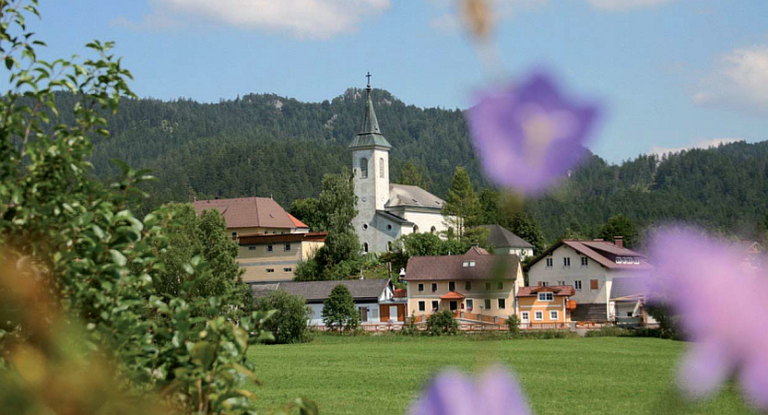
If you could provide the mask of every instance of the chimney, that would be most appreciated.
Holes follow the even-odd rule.
[[[614,236],[614,245],[620,248],[624,248],[624,241],[623,236]]]

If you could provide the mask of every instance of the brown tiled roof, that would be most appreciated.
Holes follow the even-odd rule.
[[[272,198],[253,197],[248,198],[202,200],[194,202],[195,209],[199,216],[205,210],[215,209],[219,211],[226,220],[227,228],[245,228],[250,227],[283,228],[291,229],[298,228],[287,212],[276,202]]]
[[[472,247],[465,255],[447,256],[415,256],[410,258],[407,264],[405,281],[428,280],[482,280],[494,278],[499,278],[496,274],[501,273],[501,279],[508,280],[516,280],[519,264],[518,257],[513,255],[507,256],[500,256],[488,254],[483,248]],[[470,261],[474,262],[474,266],[464,266],[464,264],[470,265]]]
[[[445,300],[461,300],[465,298],[465,296],[457,292],[453,291],[452,291],[440,297],[440,299]]]
[[[572,296],[575,294],[575,290],[573,286],[549,286],[545,287],[533,286],[534,287],[529,286],[527,287],[522,287],[518,290],[517,297],[523,297],[536,296],[540,292],[553,292],[555,296]]]
[[[327,232],[317,232],[315,233],[276,234],[266,234],[242,235],[238,237],[238,244],[243,245],[265,244],[272,243],[297,242],[305,241],[308,242],[324,242],[328,234]]]
[[[612,242],[602,241],[561,240],[542,253],[527,265],[528,270],[533,265],[561,246],[566,245],[592,260],[609,269],[626,270],[632,271],[636,270],[645,271],[653,269],[642,254],[627,248],[617,246]],[[640,258],[640,264],[620,264],[615,261],[615,257],[636,257]]]
[[[399,289],[395,289],[393,295],[394,298],[407,298],[407,291],[406,289],[398,288]]]
[[[308,229],[309,227],[301,221],[289,213],[286,212],[289,218],[293,223],[296,228],[306,228]]]

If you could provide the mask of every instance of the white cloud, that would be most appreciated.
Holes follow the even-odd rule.
[[[249,30],[266,30],[290,33],[301,38],[328,38],[358,29],[359,24],[365,19],[379,15],[391,7],[391,0],[151,0],[152,12],[139,23],[135,23],[122,19],[115,20],[112,24],[136,28],[164,28],[188,24],[190,19],[197,19],[214,23],[234,26]]]
[[[678,153],[685,150],[696,149],[706,149],[720,146],[718,145],[744,141],[742,138],[716,138],[714,139],[706,139],[698,141],[688,146],[674,148],[668,147],[652,146],[648,152],[648,154],[652,154],[660,156],[664,154],[673,153]]]
[[[586,0],[591,6],[597,9],[611,11],[622,11],[632,9],[647,7],[651,7],[673,2],[678,0]]]
[[[701,105],[719,105],[760,114],[768,114],[768,45],[759,45],[745,48],[736,49],[720,58],[716,66],[710,73],[699,80],[699,85],[692,97],[694,102]]]

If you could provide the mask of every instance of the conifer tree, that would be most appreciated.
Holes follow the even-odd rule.
[[[466,228],[477,224],[478,215],[480,211],[480,207],[478,199],[468,173],[465,169],[460,166],[456,168],[451,187],[449,190],[447,199],[442,212],[446,219],[453,228],[460,239],[463,236]]]
[[[399,177],[397,183],[405,185],[410,185],[417,186],[426,190],[426,186],[424,178],[419,168],[412,162],[409,159],[403,166],[400,171]]]

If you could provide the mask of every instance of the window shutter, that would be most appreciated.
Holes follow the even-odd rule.
[[[598,280],[596,279],[592,279],[590,282],[592,291],[593,290],[598,290]]]

